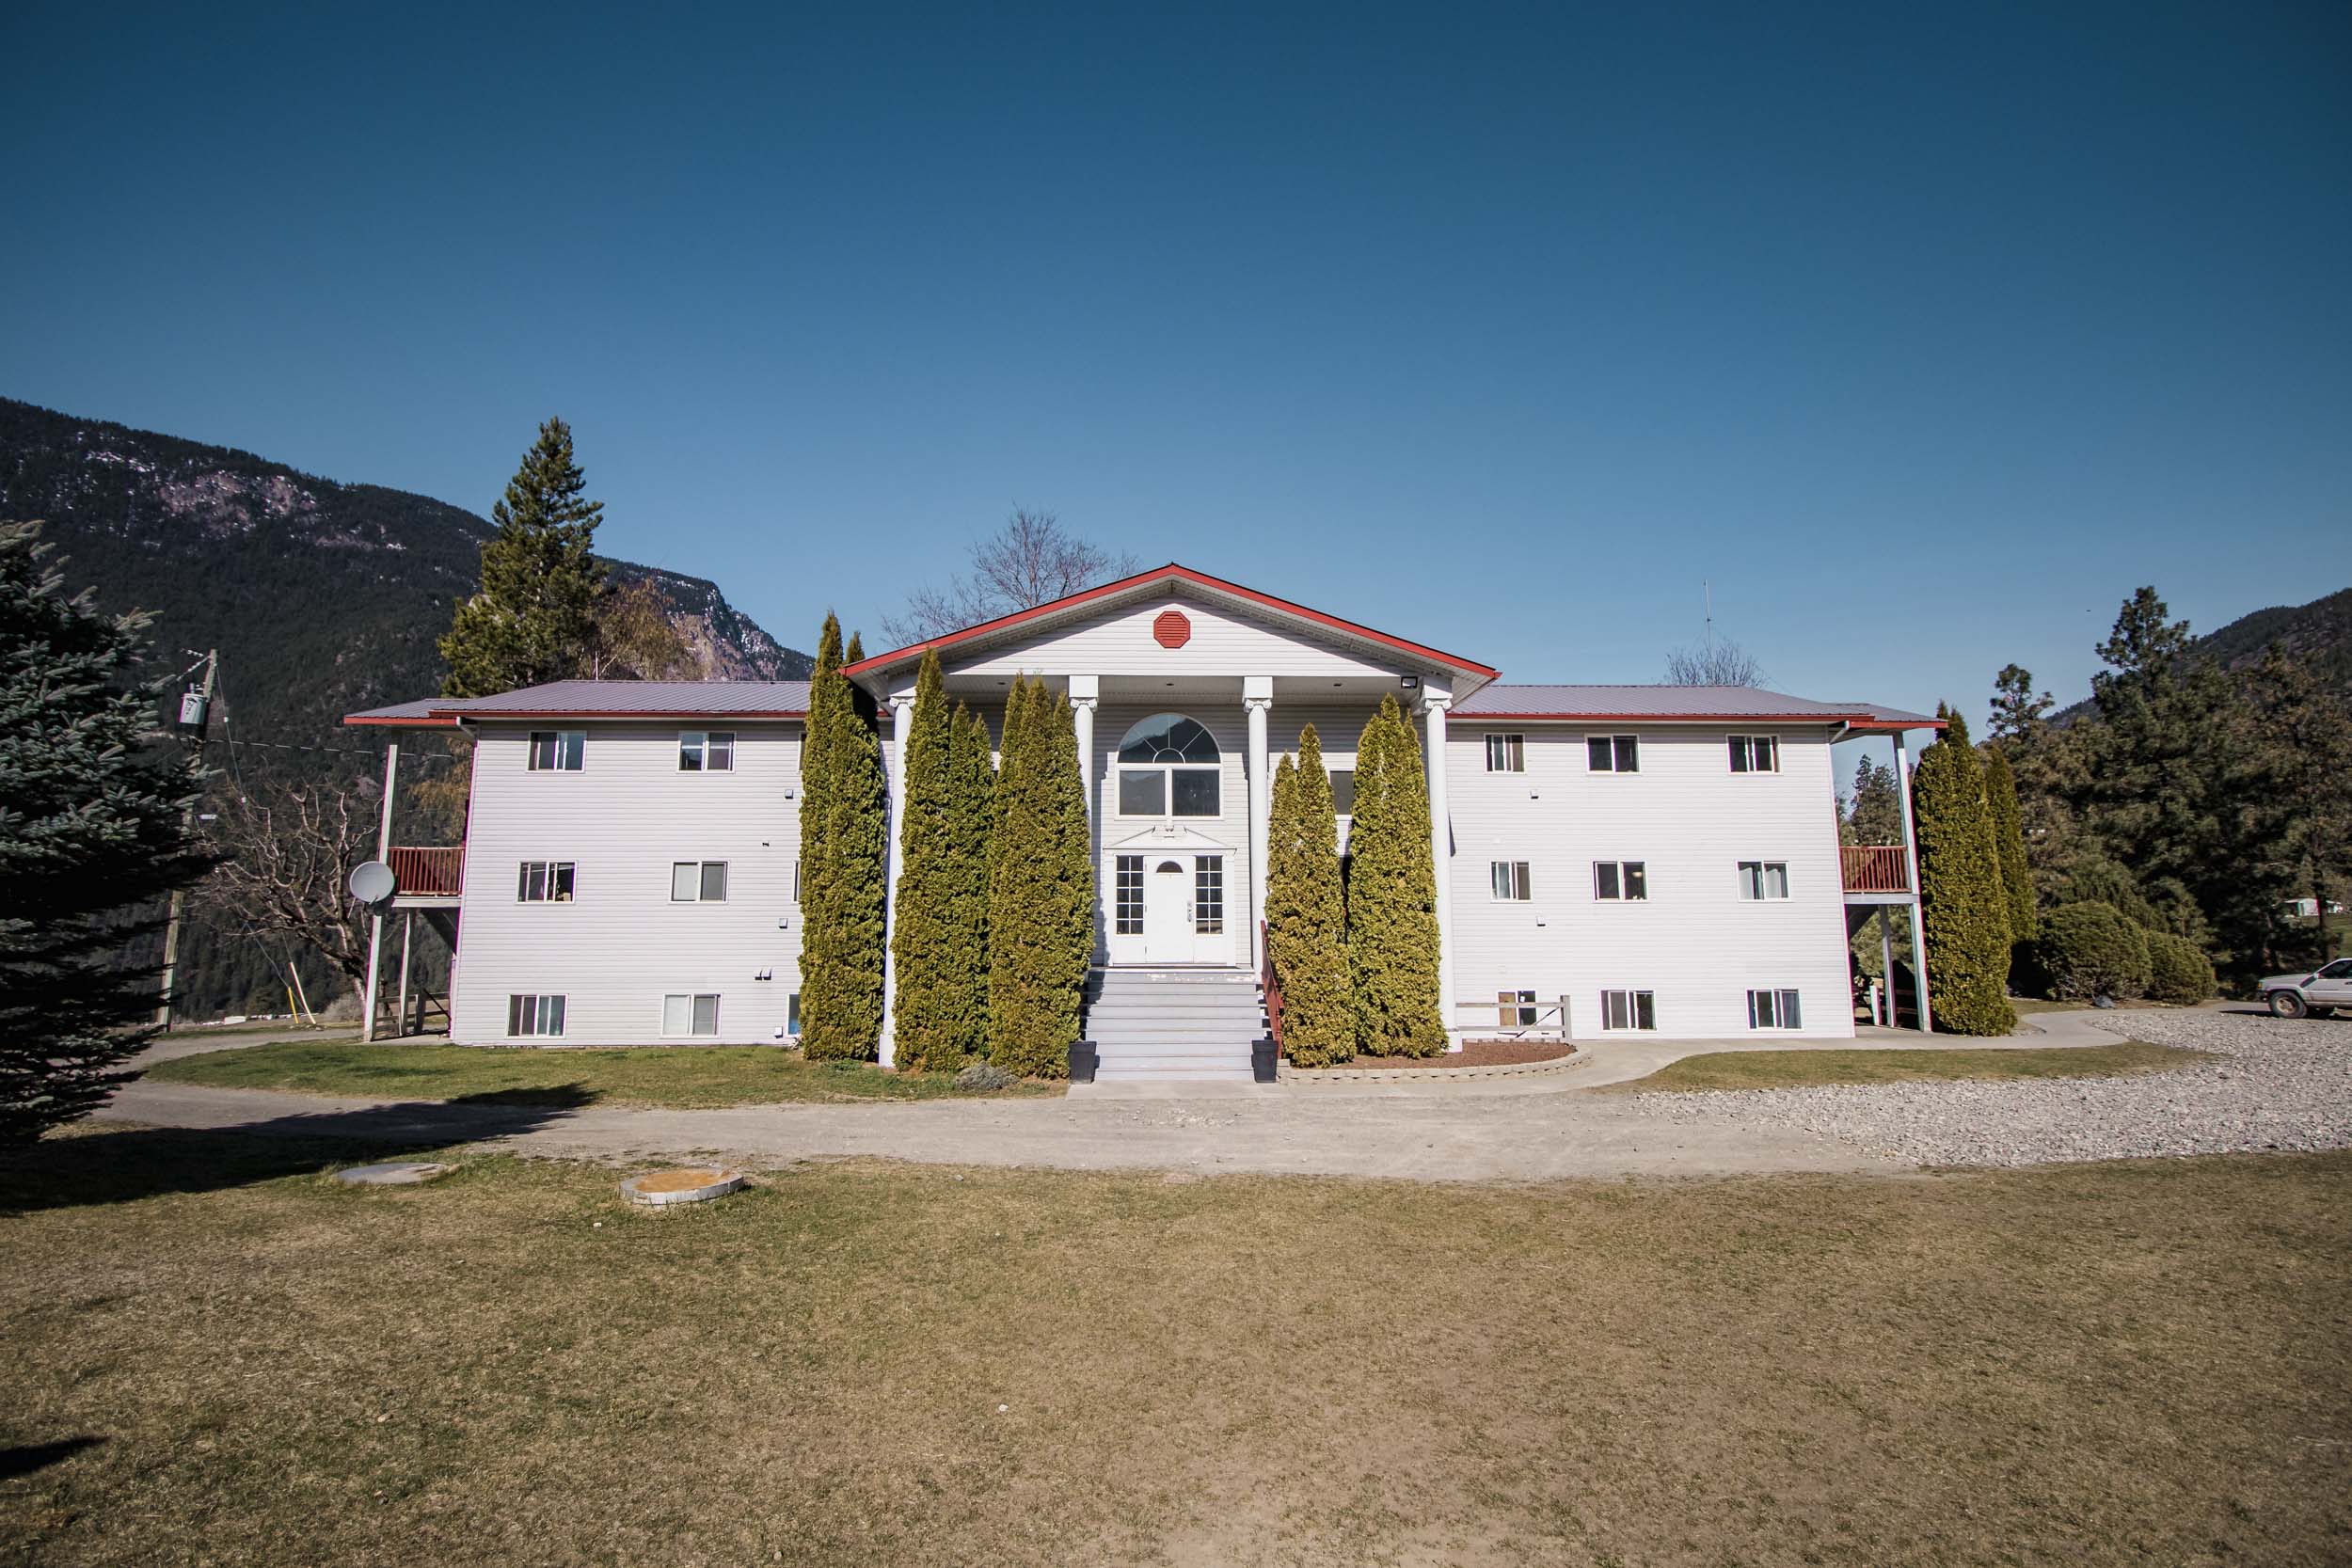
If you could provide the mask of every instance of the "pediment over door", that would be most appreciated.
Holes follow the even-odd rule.
[[[1178,824],[1167,824],[1144,830],[1115,842],[1106,838],[1103,847],[1104,851],[1138,852],[1175,851],[1232,852],[1235,847],[1209,837],[1191,828]]]

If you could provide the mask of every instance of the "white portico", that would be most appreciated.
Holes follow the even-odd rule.
[[[893,800],[919,663],[927,648],[938,649],[947,691],[1000,726],[1004,695],[1016,676],[1040,677],[1069,695],[1086,783],[1097,871],[1097,964],[1105,969],[1253,971],[1260,961],[1273,766],[1313,723],[1345,807],[1358,736],[1384,696],[1392,695],[1424,724],[1426,756],[1440,757],[1447,705],[1493,678],[1491,669],[1172,564],[1038,610],[866,659],[845,672],[891,709]],[[1447,864],[1444,768],[1427,768],[1436,864]],[[1450,902],[1441,873],[1438,911],[1441,944],[1451,949]],[[895,895],[898,851],[894,830],[890,879]],[[1441,974],[1451,974],[1451,950],[1441,953]]]

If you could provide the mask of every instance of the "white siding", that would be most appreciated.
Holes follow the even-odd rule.
[[[1830,747],[1823,733],[1781,730],[1781,772],[1738,775],[1728,769],[1727,731],[1622,725],[1609,731],[1640,736],[1640,772],[1588,773],[1584,728],[1469,719],[1451,721],[1448,742],[1456,1000],[1480,1004],[1505,990],[1534,990],[1545,1002],[1567,993],[1578,1037],[1599,1037],[1603,990],[1653,990],[1661,1037],[1748,1037],[1746,991],[1790,987],[1800,990],[1804,1037],[1845,1037],[1853,1035]],[[1592,863],[1605,859],[1645,862],[1649,895],[1642,902],[1610,903],[1594,898]],[[1785,902],[1742,901],[1736,868],[1741,860],[1786,861],[1790,895]],[[1533,898],[1523,903],[1494,898],[1489,877],[1493,861],[1529,862]],[[1525,772],[1486,772],[1487,733],[1525,736]]]
[[[1373,663],[1355,654],[1193,599],[1161,598],[1126,606],[1023,641],[993,647],[968,659],[946,658],[947,673],[1002,675],[1043,673],[1237,681],[1243,675],[1347,677],[1390,675],[1424,667],[1426,661],[1399,652],[1393,660]],[[1152,637],[1152,622],[1170,608],[1184,613],[1190,625],[1190,639],[1179,649],[1163,648]]]
[[[586,730],[584,768],[576,773],[527,769],[528,728],[485,728],[475,750],[452,1036],[460,1044],[505,1043],[509,994],[549,993],[566,996],[566,1028],[561,1040],[515,1042],[573,1046],[660,1044],[665,993],[719,993],[719,1043],[771,1043],[785,1027],[788,995],[798,989],[799,913],[791,902],[797,839],[799,725],[738,725],[734,768],[726,772],[681,772],[676,766],[679,725],[592,721],[560,726]],[[572,861],[577,866],[577,897],[567,904],[516,902],[517,867],[527,860]],[[728,862],[727,898],[720,903],[673,903],[671,864],[686,860]]]

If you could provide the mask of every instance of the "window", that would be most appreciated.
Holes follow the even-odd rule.
[[[1139,935],[1143,929],[1143,892],[1144,882],[1143,857],[1136,855],[1120,855],[1116,858],[1115,885],[1115,933],[1120,935]]]
[[[1628,773],[1639,770],[1638,752],[1638,737],[1630,735],[1597,736],[1587,737],[1589,771]]]
[[[2352,977],[2352,958],[2340,959],[2326,966],[2316,972],[2316,977],[2327,978],[2338,978]]]
[[[796,1038],[802,1034],[801,1010],[801,992],[795,991],[788,994],[787,1003],[787,1035]]]
[[[1743,861],[1739,863],[1740,898],[1749,901],[1770,901],[1784,900],[1788,898],[1787,863]]]
[[[1498,993],[1499,1023],[1502,1028],[1532,1027],[1538,1022],[1539,1013],[1534,990],[1504,990]]]
[[[510,994],[507,1035],[511,1037],[561,1037],[564,1031],[565,997],[561,995]]]
[[[584,763],[584,731],[535,732],[531,733],[528,767],[530,770],[581,770]]]
[[[680,902],[724,901],[727,895],[727,876],[728,863],[716,861],[674,863],[672,900]]]
[[[1120,816],[1211,817],[1221,815],[1221,752],[1210,733],[1194,720],[1176,714],[1158,714],[1136,723],[1124,734],[1118,754],[1118,799]]]
[[[801,862],[796,859],[792,864],[791,901],[796,907],[802,902],[802,870]]]
[[[1196,884],[1194,905],[1196,935],[1216,935],[1223,933],[1224,911],[1223,858],[1218,855],[1196,856]]]
[[[521,902],[569,902],[574,896],[574,863],[525,862],[519,865],[517,899]]]
[[[1652,1031],[1656,1029],[1653,992],[1649,990],[1616,990],[1602,991],[1602,1022],[1604,1030],[1616,1031],[1625,1030]]]
[[[1646,900],[1645,862],[1600,862],[1594,864],[1595,898],[1602,900],[1626,901]]]
[[[719,995],[715,993],[674,994],[664,997],[662,1032],[665,1037],[715,1036],[718,1032]]]
[[[1794,1030],[1801,1027],[1799,992],[1793,989],[1752,990],[1748,992],[1749,1023],[1753,1030]]]
[[[1777,738],[1772,736],[1731,736],[1728,740],[1730,770],[1735,773],[1753,772],[1777,772],[1779,768]]]
[[[682,771],[731,771],[735,739],[733,732],[684,732],[680,734],[678,768]]]
[[[1354,768],[1333,768],[1328,774],[1333,800],[1335,816],[1352,816],[1357,775]]]
[[[1524,772],[1523,736],[1517,734],[1490,734],[1486,736],[1486,770],[1489,772]]]
[[[1493,897],[1498,900],[1527,901],[1532,897],[1528,862],[1492,862],[1490,865],[1490,882]]]

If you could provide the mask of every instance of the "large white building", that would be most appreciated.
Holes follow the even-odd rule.
[[[1098,857],[1098,1011],[1129,1021],[1102,1053],[1104,1074],[1246,1075],[1256,1006],[1270,768],[1314,724],[1345,816],[1358,734],[1384,694],[1402,701],[1423,736],[1438,882],[1443,1014],[1456,1040],[1536,1030],[1587,1039],[1629,1030],[1679,1037],[1852,1036],[1849,936],[1873,912],[1917,921],[1915,858],[1907,845],[1840,848],[1831,744],[1861,733],[1901,737],[1936,721],[1865,703],[1808,701],[1743,688],[1507,686],[1490,667],[1172,564],[849,667],[880,707],[893,797],[922,653],[938,649],[948,691],[998,723],[1009,683],[1027,673],[1068,692],[1075,715]],[[472,700],[426,700],[349,716],[352,725],[465,729],[477,742],[464,845],[390,848],[401,910],[422,911],[454,937],[450,1037],[470,1044],[768,1043],[798,1033],[798,812],[805,683],[573,682]],[[1205,1024],[1157,1026],[1164,982],[1227,982]]]

